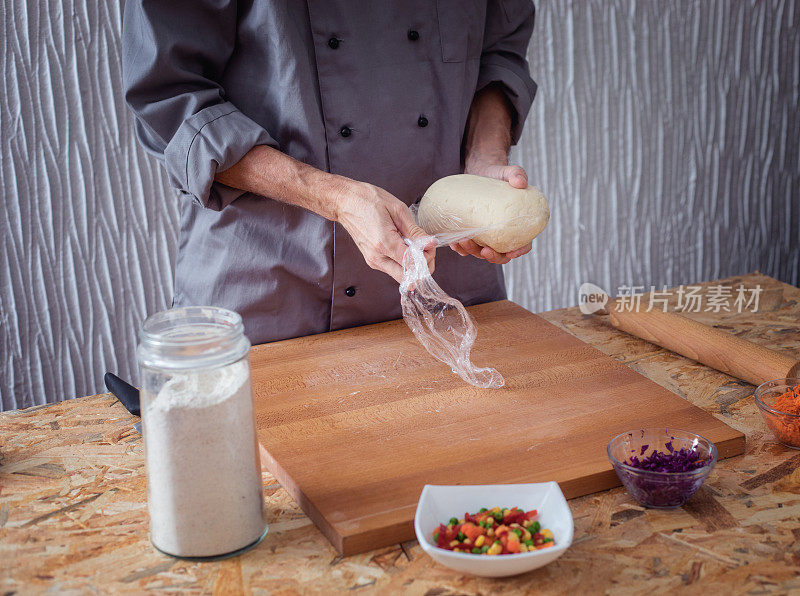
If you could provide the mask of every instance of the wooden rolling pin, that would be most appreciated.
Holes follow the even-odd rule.
[[[730,375],[756,385],[774,379],[800,376],[800,361],[787,355],[772,350],[680,315],[659,310],[643,311],[617,311],[612,300],[600,314],[608,314],[611,324],[618,329]]]

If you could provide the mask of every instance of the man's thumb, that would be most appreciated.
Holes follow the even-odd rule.
[[[416,224],[410,210],[406,208],[398,214],[396,223],[398,230],[404,238],[413,239],[429,235],[424,230]]]
[[[519,188],[526,188],[528,183],[527,174],[523,168],[519,166],[505,166],[503,174],[503,179],[507,180],[512,187]]]
[[[411,239],[415,239],[423,237],[431,237],[420,227],[412,222],[407,229],[403,234],[404,236]]]

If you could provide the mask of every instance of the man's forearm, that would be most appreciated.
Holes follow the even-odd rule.
[[[241,160],[228,169],[217,173],[216,180],[229,186],[302,207],[318,214],[330,220],[337,220],[338,197],[342,195],[347,185],[353,181],[318,169],[297,160],[269,146],[259,145],[250,150]]]
[[[217,173],[216,180],[226,185],[276,200],[302,207],[339,224],[348,232],[369,266],[388,274],[400,282],[403,277],[403,258],[407,248],[402,239],[426,236],[425,232],[417,226],[408,207],[389,192],[374,185],[325,172],[297,160],[269,146],[256,146],[230,168]],[[430,246],[425,248],[425,257],[430,271],[433,272],[435,247]]]
[[[465,160],[468,170],[471,162],[478,160],[482,162],[490,162],[495,165],[503,165],[507,164],[511,140],[512,113],[508,100],[503,92],[496,86],[489,86],[478,93],[473,100],[469,113],[465,141]]]
[[[476,94],[470,107],[465,138],[465,173],[499,179],[507,181],[512,187],[522,189],[528,186],[527,174],[521,166],[508,166],[508,155],[511,143],[511,129],[513,122],[513,108],[502,90],[493,84]],[[506,254],[500,254],[487,247],[481,247],[470,239],[450,246],[462,256],[471,255],[488,260],[493,263],[500,264],[508,263],[510,259],[523,255],[530,250],[531,244]]]

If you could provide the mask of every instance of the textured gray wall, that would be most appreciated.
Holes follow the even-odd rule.
[[[135,369],[135,333],[145,314],[164,308],[171,299],[172,256],[176,242],[177,200],[155,162],[136,146],[132,121],[121,98],[120,42],[121,10],[117,2],[73,2],[57,0],[20,0],[2,5],[2,57],[0,109],[0,187],[4,195],[0,203],[0,401],[4,410],[100,392],[104,370],[117,370],[129,379]]]
[[[539,311],[575,304],[579,283],[590,280],[614,294],[620,285],[677,285],[758,270],[797,285],[800,268],[800,103],[800,2],[549,2],[541,1],[530,51],[531,69],[540,89],[515,158],[528,168],[531,182],[540,186],[551,203],[552,222],[535,244],[534,257],[508,265],[509,289],[514,299]]]
[[[521,143],[513,154],[552,202],[552,223],[535,245],[534,254],[507,267],[511,298],[536,311],[574,304],[579,283],[590,280],[610,290],[622,284],[656,285],[698,281],[758,269],[796,285],[800,268],[800,158],[798,151],[800,66],[800,2],[562,2],[540,0],[529,59],[540,90]],[[0,187],[5,195],[0,205],[0,403],[5,410],[101,391],[104,370],[135,378],[135,332],[145,314],[167,307],[171,293],[171,267],[176,239],[177,199],[156,164],[136,145],[131,119],[121,100],[119,37],[121,12],[117,2],[77,3],[48,0],[16,0],[1,7],[3,21],[0,120]]]

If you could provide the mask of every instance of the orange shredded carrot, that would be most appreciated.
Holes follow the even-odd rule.
[[[780,441],[796,446],[800,446],[800,419],[787,416],[767,416],[766,420],[768,425]],[[793,387],[789,387],[784,393],[777,397],[774,403],[773,409],[800,417],[800,385]]]
[[[788,388],[786,392],[776,398],[775,409],[788,413],[796,415],[800,415],[800,385]]]

